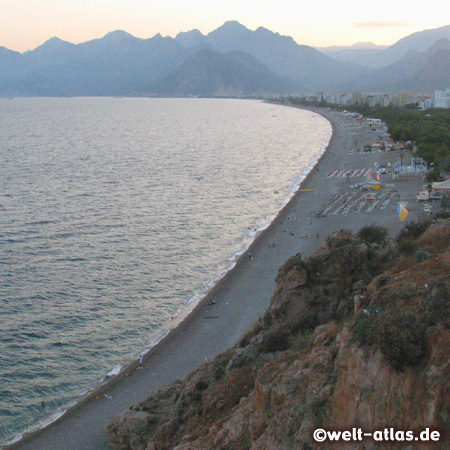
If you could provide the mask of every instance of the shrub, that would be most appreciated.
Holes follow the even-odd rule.
[[[250,344],[252,338],[253,338],[261,332],[263,328],[263,325],[261,324],[261,320],[258,320],[254,326],[248,331],[245,334],[241,339],[238,344],[239,348],[243,348]]]
[[[267,328],[271,327],[274,321],[274,320],[271,312],[269,308],[264,315],[263,318],[262,323],[263,321],[263,328],[267,329]]]
[[[413,240],[409,239],[402,239],[398,244],[398,250],[400,254],[408,255],[412,255],[417,249],[417,245]]]
[[[289,346],[289,340],[290,334],[285,329],[279,328],[269,332],[264,335],[261,342],[258,347],[258,350],[263,353],[268,353],[287,350]]]
[[[378,289],[384,286],[390,281],[390,277],[385,275],[381,275],[378,279],[376,283],[376,285]]]
[[[290,258],[279,268],[278,273],[275,280],[277,283],[281,280],[287,275],[289,271],[293,269],[300,270],[305,267],[305,263],[302,259],[301,253],[298,253]]]
[[[375,329],[375,326],[373,314],[368,310],[363,310],[356,315],[352,328],[353,335],[356,340],[360,342],[363,346],[367,345],[368,346],[376,344],[376,337],[374,333]]]
[[[411,314],[393,311],[379,312],[366,310],[366,312],[360,312],[355,318],[352,330],[355,339],[363,345],[373,346],[381,351],[395,370],[403,370],[407,367],[416,365],[420,363],[425,355],[427,345],[425,328],[416,317]]]
[[[377,322],[379,327],[378,333],[379,337],[379,346],[380,350],[386,357],[395,370],[402,370],[409,366],[414,366],[419,364],[422,360],[426,352],[427,344],[425,330],[424,326],[415,317],[410,314],[394,313],[395,314],[385,313],[379,315]]]
[[[430,254],[427,252],[422,250],[418,250],[415,255],[416,259],[416,262],[420,263],[425,261],[429,259],[430,258]]]
[[[432,326],[441,323],[447,328],[450,328],[450,291],[446,283],[441,281],[436,281],[430,288],[430,296],[427,307],[428,323]]]
[[[291,346],[292,350],[296,351],[300,351],[304,349],[309,349],[312,347],[314,339],[314,334],[312,330],[305,330],[297,335],[292,341]]]
[[[450,218],[450,211],[446,210],[441,210],[443,211],[438,211],[435,215],[436,219],[437,218],[447,219]]]
[[[415,293],[415,292],[414,288],[410,285],[406,284],[401,284],[396,286],[392,293],[394,297],[403,300],[407,300],[413,297]]]
[[[401,230],[396,239],[398,243],[410,239],[416,239],[422,235],[428,228],[432,222],[430,218],[422,218],[417,221],[413,221],[406,224],[402,230]]]
[[[221,354],[220,354],[214,359],[213,364],[213,375],[216,380],[218,380],[225,376],[226,372],[226,367],[228,363],[233,355],[233,351],[231,349]]]
[[[352,243],[354,243],[355,239],[351,230],[345,230],[341,229],[331,234],[326,237],[326,243],[328,250],[336,247],[342,247]]]
[[[330,405],[329,401],[329,397],[323,397],[321,398],[317,398],[312,401],[309,406],[309,409],[311,412],[314,424],[319,425],[322,421],[323,418],[327,413],[329,409]]]
[[[367,244],[377,244],[381,246],[385,245],[387,241],[388,233],[387,229],[380,226],[372,225],[370,226],[366,226],[360,229],[358,233],[358,237]]]

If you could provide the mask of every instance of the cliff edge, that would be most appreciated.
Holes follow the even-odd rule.
[[[433,224],[422,222],[408,224],[395,240],[390,239],[386,230],[376,226],[364,227],[357,235],[343,229],[327,237],[325,247],[305,261],[299,254],[291,258],[280,268],[270,308],[236,346],[205,363],[187,377],[151,394],[148,399],[132,407],[109,425],[110,442],[114,449],[129,450],[294,450],[330,449],[363,450],[371,448],[409,450],[450,449],[450,222],[439,220]],[[408,440],[394,442],[388,435],[381,441],[368,438],[360,441],[314,442],[313,431],[318,428],[329,430],[350,430],[355,427],[369,433],[391,427],[395,431],[413,431],[418,434],[427,429],[440,432],[439,442]]]

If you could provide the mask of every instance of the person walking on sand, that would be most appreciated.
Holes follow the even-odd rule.
[[[143,368],[143,355],[141,354],[139,358],[139,368]]]

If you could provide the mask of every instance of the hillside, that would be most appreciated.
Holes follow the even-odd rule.
[[[221,53],[232,51],[239,51],[247,53],[257,59],[278,75],[289,79],[310,89],[333,89],[337,83],[367,72],[367,70],[354,64],[340,62],[328,57],[311,47],[297,44],[292,37],[280,35],[261,26],[253,32],[236,21],[229,21],[204,37],[198,30],[176,37],[185,43],[188,38],[196,45],[205,45]]]
[[[426,428],[442,433],[441,441],[418,444],[415,440],[396,444],[385,440],[374,442],[381,449],[448,449],[450,424],[450,366],[448,355],[450,340],[450,223],[441,219],[427,229],[426,223],[411,223],[401,232],[395,243],[390,242],[384,229],[375,226],[363,228],[357,236],[347,231],[336,232],[327,238],[325,247],[306,261],[299,255],[293,257],[280,268],[270,308],[236,346],[203,365],[184,379],[160,390],[113,421],[109,427],[110,441],[114,449],[181,450],[231,449],[276,450],[339,448],[350,450],[363,450],[374,444],[372,440],[318,444],[311,438],[314,429],[343,430],[360,427],[366,432],[392,427],[398,430],[419,432]]]
[[[294,83],[277,75],[250,55],[237,51],[230,52],[223,55],[211,49],[200,50],[187,60],[173,73],[162,80],[147,87],[141,86],[141,91],[154,95],[174,96],[181,95],[208,96],[241,96],[264,92],[277,93],[290,92],[300,89]]]
[[[357,46],[338,49],[332,47],[328,48],[320,49],[324,54],[340,61],[350,62],[367,66],[378,69],[388,66],[398,61],[409,52],[425,52],[437,41],[444,39],[450,39],[450,25],[439,27],[439,28],[420,31],[404,37],[392,45],[384,49],[379,47],[373,47],[361,48]]]
[[[365,76],[356,78],[349,83],[342,86],[342,89],[348,88],[365,91],[382,92],[398,92],[404,90],[410,90],[418,92],[433,92],[434,90],[443,89],[450,85],[450,71],[447,69],[450,65],[450,39],[441,39],[433,44],[430,48],[423,52],[411,51],[407,53],[398,61],[390,65]]]

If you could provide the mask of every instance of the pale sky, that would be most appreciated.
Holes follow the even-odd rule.
[[[178,32],[199,29],[204,35],[222,25],[225,21],[236,20],[253,31],[260,26],[281,34],[291,36],[299,44],[314,46],[351,45],[357,42],[372,42],[379,45],[392,45],[401,38],[417,31],[450,25],[449,7],[440,0],[429,0],[425,3],[408,3],[391,0],[370,1],[366,0],[258,0],[226,0],[219,3],[212,0],[0,0],[0,46],[22,52],[36,48],[50,38],[56,36],[63,40],[77,44],[102,37],[108,32],[121,29],[139,38],[150,38],[157,34],[175,37]]]

